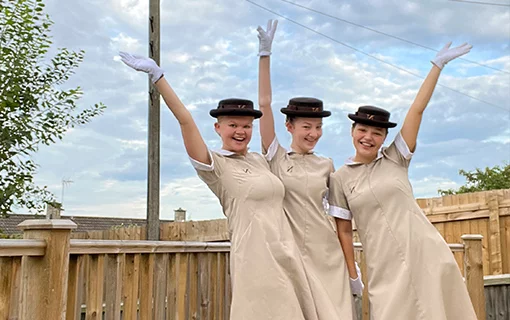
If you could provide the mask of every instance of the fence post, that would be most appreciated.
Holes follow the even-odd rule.
[[[21,303],[21,319],[40,320],[54,319],[57,320],[65,320],[65,315],[69,260],[70,238],[71,230],[76,228],[76,224],[70,220],[37,219],[33,220],[25,220],[17,226],[24,231],[24,239],[37,239],[46,241],[46,245],[45,255],[41,257],[35,257],[25,256],[22,258]]]
[[[467,288],[474,308],[477,315],[478,320],[486,320],[484,287],[483,268],[482,251],[482,235],[462,235],[462,239],[464,243],[465,250],[464,257],[464,275]]]

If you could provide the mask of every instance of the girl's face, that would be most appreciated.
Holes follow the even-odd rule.
[[[377,156],[379,150],[384,142],[387,135],[387,129],[383,128],[377,127],[356,123],[353,127],[351,132],[353,144],[356,151],[355,160],[361,162],[368,163],[374,160]]]
[[[215,124],[215,130],[220,136],[222,140],[222,148],[235,153],[245,155],[248,149],[248,145],[251,140],[254,117],[244,116],[220,116]]]
[[[314,149],[315,146],[319,140],[322,135],[322,118],[310,118],[296,117],[291,120],[286,122],[287,130],[291,133],[292,137],[292,142],[291,146],[294,151],[300,153],[307,153]]]

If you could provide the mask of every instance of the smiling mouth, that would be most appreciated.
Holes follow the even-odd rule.
[[[359,142],[362,146],[370,148],[374,146],[375,145],[368,143],[359,141],[361,142]]]
[[[234,137],[232,139],[238,142],[242,142],[246,140],[246,138],[242,138]]]

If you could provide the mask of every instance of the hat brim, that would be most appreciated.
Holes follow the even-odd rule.
[[[250,109],[214,109],[209,112],[212,117],[216,118],[220,116],[250,116],[255,118],[256,119],[260,118],[262,116],[262,112],[258,110]]]
[[[383,122],[375,120],[368,119],[365,117],[360,117],[354,114],[348,114],[348,117],[355,122],[376,127],[387,128],[392,128],[396,126],[398,124],[391,122]]]
[[[281,108],[281,110],[280,111],[288,116],[300,117],[313,118],[320,118],[329,117],[331,114],[331,112],[325,110],[321,112],[305,112],[301,111],[291,110],[287,108]]]

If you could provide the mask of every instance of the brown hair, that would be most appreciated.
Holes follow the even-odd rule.
[[[289,124],[294,124],[294,122],[296,118],[295,116],[288,116],[287,114],[286,118],[286,122],[291,123]]]

